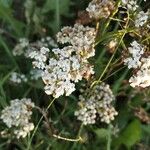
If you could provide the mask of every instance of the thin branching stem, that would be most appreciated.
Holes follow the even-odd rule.
[[[28,144],[27,150],[30,150],[30,148],[33,138],[34,137],[37,130],[41,122],[44,117],[44,115],[43,113],[37,124],[32,134]],[[46,109],[46,111],[50,108],[56,99],[54,98],[49,104]]]
[[[55,134],[53,134],[53,138],[54,136],[55,138],[67,141],[73,142],[77,142],[82,141],[82,139],[79,135],[79,137],[74,139],[70,138],[63,137]]]
[[[111,140],[112,142],[111,135],[111,125],[108,126],[108,130],[107,143],[107,150],[111,150]]]

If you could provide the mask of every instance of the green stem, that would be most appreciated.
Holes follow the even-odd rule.
[[[116,8],[112,14],[109,18],[113,18],[114,15],[118,12],[118,8],[121,2],[121,0],[118,0],[117,3]],[[111,21],[111,19],[108,19],[104,27],[104,29],[102,33],[102,36],[106,31],[106,30],[109,25]]]
[[[112,142],[111,135],[111,126],[109,124],[108,131],[107,144],[107,150],[111,150],[111,140]]]
[[[125,31],[121,37],[120,41],[118,45],[110,59],[106,66],[104,70],[100,76],[98,80],[99,83],[106,72],[112,61],[121,43],[126,33]]]
[[[37,130],[41,122],[44,117],[44,115],[42,115],[37,124],[33,132],[33,134],[32,134],[27,147],[27,150],[30,150],[30,148],[33,138],[34,137]],[[46,111],[49,109],[55,100],[55,97],[50,103],[46,109]]]
[[[111,74],[102,80],[102,82],[106,80],[112,76],[126,67],[127,66],[124,66],[115,71]]]
[[[60,1],[58,0],[56,0],[56,12],[55,13],[56,19],[57,31],[59,31],[60,27],[60,6],[59,5]]]
[[[0,44],[2,45],[8,56],[12,62],[16,67],[19,71],[19,67],[11,52],[7,45],[6,44],[6,43],[0,35]]]
[[[76,137],[77,138],[81,137],[81,134],[83,128],[83,124],[82,123],[79,129],[78,133]],[[76,148],[74,147],[78,144],[76,143],[74,143],[71,149],[72,149],[72,150]],[[81,138],[81,139],[82,139],[83,138]],[[81,140],[80,139],[80,141],[81,141]]]

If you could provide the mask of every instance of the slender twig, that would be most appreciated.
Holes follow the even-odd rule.
[[[111,136],[111,125],[108,126],[108,130],[107,143],[107,150],[111,150],[111,139],[112,141]]]
[[[37,106],[34,107],[38,110],[39,110],[40,113],[42,113],[42,115],[44,118],[46,122],[48,129],[51,131],[50,134],[51,135],[56,138],[59,139],[67,141],[74,142],[82,141],[82,139],[79,135],[77,138],[68,138],[58,135],[52,133],[54,133],[52,128],[49,123],[49,120],[48,120],[46,112],[39,107]]]
[[[117,3],[116,8],[112,14],[109,18],[111,17],[112,19],[114,15],[118,12],[118,8],[121,2],[122,1],[118,0]],[[107,21],[105,26],[104,27],[104,31],[103,29],[102,36],[104,34],[111,21],[111,19],[107,19],[109,20]]]
[[[129,22],[129,15],[128,13],[128,18],[126,23],[124,32],[121,34],[121,37],[117,47],[116,48],[114,52],[108,62],[106,66],[98,79],[99,80],[94,81],[91,85],[91,89],[95,84],[102,82],[101,80],[105,74],[111,63],[119,47],[122,42],[123,39],[126,34],[127,33],[128,33],[127,27]]]
[[[118,72],[125,68],[127,66],[122,66],[124,67],[120,68],[114,72],[112,73],[108,76],[101,81],[104,81],[106,80]]]
[[[100,25],[99,21],[97,21],[96,26],[96,36],[97,36],[99,29],[99,25]]]
[[[81,137],[81,133],[83,128],[83,123],[82,123],[79,129],[78,133],[76,137]],[[76,145],[77,143],[74,143],[72,147],[72,150]],[[82,140],[83,142],[83,139]]]
[[[30,148],[33,138],[34,137],[37,130],[41,122],[44,117],[44,115],[42,115],[37,124],[34,130],[32,135],[31,136],[30,140],[28,144],[27,150],[30,150]],[[49,109],[55,100],[55,97],[49,104],[46,109],[46,111]]]
[[[77,142],[82,141],[82,139],[79,135],[79,137],[75,139],[63,137],[55,134],[53,134],[53,138],[54,136],[55,138],[67,141],[73,142]]]

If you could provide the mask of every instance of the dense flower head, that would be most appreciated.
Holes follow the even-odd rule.
[[[112,105],[112,103],[115,99],[115,98],[109,86],[110,85],[104,84],[106,83],[102,83],[99,85],[95,85],[89,92],[89,89],[83,93],[79,97],[79,110],[75,111],[75,116],[77,116],[77,119],[83,122],[83,124],[94,124],[96,121],[96,114],[100,117],[101,121],[106,123],[109,124],[113,119],[114,121],[114,117],[118,114]]]
[[[89,4],[87,8],[86,9],[86,10],[89,14],[90,17],[96,19],[96,20],[102,18],[108,18],[114,9],[115,8],[114,3],[114,1],[112,0],[92,0]]]
[[[125,7],[126,5],[127,10],[132,11],[133,11],[133,12],[137,10],[138,7],[137,2],[136,0],[122,0],[122,3]]]
[[[65,93],[67,96],[71,94],[75,89],[75,86],[73,82],[71,81],[77,81],[81,79],[81,76],[78,76],[78,74],[75,74],[75,79],[72,78],[72,74],[73,70],[74,72],[78,70],[80,66],[80,63],[79,63],[77,58],[74,56],[71,57],[69,51],[67,51],[64,49],[55,49],[51,50],[53,51],[57,58],[58,59],[52,58],[49,59],[49,64],[45,66],[45,70],[43,72],[42,77],[46,85],[45,87],[45,91],[48,95],[53,94],[56,98]],[[61,54],[62,52],[62,56]]]
[[[69,47],[65,47],[62,49],[56,48],[58,49],[52,49],[52,51],[55,55],[55,57],[50,58],[47,64],[45,64],[44,69],[42,73],[42,78],[45,84],[46,84],[45,88],[45,92],[49,95],[53,94],[52,95],[57,98],[62,95],[64,94],[67,96],[69,96],[75,89],[75,82],[77,82],[83,78],[85,74],[85,73],[89,72],[90,74],[94,74],[92,66],[87,66],[88,62],[81,62],[80,59],[78,59],[77,55],[74,55],[74,51],[71,46],[67,46]]]
[[[37,67],[39,69],[44,69],[47,58],[47,54],[49,51],[49,49],[44,47],[43,47],[39,50],[41,51],[32,51],[29,55],[29,56],[32,60],[34,57],[34,61],[32,62],[34,67]]]
[[[144,46],[140,44],[135,41],[134,40],[131,44],[131,47],[128,48],[129,52],[131,55],[131,57],[129,57],[125,59],[124,58],[124,63],[128,66],[129,70],[131,68],[136,69],[135,73],[133,74],[129,80],[130,85],[133,87],[140,87],[144,88],[150,86],[150,56],[145,56],[146,51]]]
[[[80,55],[81,59],[86,59],[95,55],[95,52],[94,45],[96,33],[95,29],[87,26],[85,28],[83,25],[79,24],[75,24],[74,27],[70,27],[68,26],[61,29],[61,32],[58,32],[57,36],[57,40],[58,42],[63,44],[67,43],[73,46],[73,50],[74,48],[77,54],[79,58]]]
[[[147,10],[146,14],[144,11],[140,11],[136,16],[135,23],[135,27],[142,27],[148,20],[149,16],[149,12]]]
[[[127,65],[129,69],[132,68],[137,68],[141,65],[141,61],[140,60],[142,56],[142,55],[144,52],[144,47],[137,42],[138,41],[134,41],[131,43],[131,47],[128,48],[129,53],[131,56],[125,59],[124,60],[125,65]]]
[[[82,121],[84,125],[91,124],[95,124],[96,120],[96,114],[97,112],[95,104],[93,101],[87,101],[86,103],[80,102],[79,103],[79,104],[81,108],[77,111],[75,111],[75,116],[77,116],[78,120]]]
[[[8,128],[12,128],[13,130],[14,135],[18,138],[23,137],[23,138],[27,136],[28,133],[34,129],[34,124],[30,122],[31,117],[32,113],[32,108],[34,107],[34,103],[30,101],[32,100],[31,99],[23,98],[21,100],[17,99],[15,99],[10,102],[10,106],[8,106],[3,110],[2,110],[1,114],[1,118],[5,124],[6,124]]]
[[[141,60],[141,64],[140,68],[135,75],[132,76],[129,81],[131,86],[134,87],[140,87],[144,88],[150,86],[150,56],[146,58],[143,57]]]
[[[51,52],[51,54],[48,48],[43,47],[38,51],[33,51],[29,54],[30,58],[34,59],[33,63],[34,67],[36,67],[42,70],[42,78],[45,84],[45,90],[46,94],[51,95],[51,94],[56,98],[64,94],[68,97],[75,89],[75,83],[79,81],[83,78],[87,79],[90,75],[94,74],[93,67],[89,62],[88,59],[89,58],[95,55],[94,43],[95,39],[95,30],[94,28],[86,27],[83,26],[75,23],[74,27],[64,27],[57,35],[57,41],[62,44],[67,44],[69,45],[62,47],[64,48],[53,48]]]

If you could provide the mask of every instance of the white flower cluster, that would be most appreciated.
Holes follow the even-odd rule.
[[[108,18],[114,9],[114,1],[112,0],[92,0],[89,4],[87,8],[86,9],[86,10],[89,14],[90,17],[96,19],[96,20],[102,18]]]
[[[33,69],[31,70],[30,71],[28,75],[27,73],[27,75],[15,72],[12,72],[9,79],[10,82],[18,85],[19,84],[24,82],[25,83],[30,80],[32,81],[33,80],[37,80],[41,78],[42,76],[43,71],[39,69]]]
[[[41,39],[34,42],[31,42],[31,44],[27,38],[21,38],[19,39],[19,43],[15,46],[13,50],[13,54],[14,56],[18,56],[23,55],[28,58],[31,51],[32,52],[34,50],[38,50],[39,48],[46,47],[57,47],[57,44],[52,38],[48,36],[48,37],[41,38]]]
[[[150,86],[150,56],[146,58],[141,58],[141,64],[140,68],[137,72],[135,76],[134,74],[129,80],[131,86],[134,87],[138,86],[144,88]]]
[[[134,23],[136,28],[137,27],[138,29],[139,27],[143,27],[143,25],[145,25],[146,24],[147,28],[149,28],[149,24],[146,24],[148,22],[149,16],[150,15],[150,11],[148,10],[147,12],[145,12],[141,10],[141,11],[139,11],[139,5],[138,5],[136,0],[122,0],[122,5],[121,6],[125,6],[125,7],[128,11],[134,12]],[[133,15],[133,14],[132,15]]]
[[[147,10],[146,14],[144,11],[140,11],[137,15],[135,21],[135,26],[138,27],[142,27],[147,21],[149,17],[149,15],[148,17],[149,13]]]
[[[83,60],[87,61],[87,59],[95,55],[95,51],[94,46],[95,38],[96,34],[95,29],[87,26],[85,28],[84,26],[79,24],[75,24],[74,27],[71,27],[67,26],[61,29],[61,33],[60,31],[57,35],[57,40],[58,42],[63,44],[67,43],[71,44],[72,47],[69,48],[74,49],[77,56],[78,57],[82,59],[83,62]]]
[[[8,128],[12,128],[13,130],[14,135],[18,138],[23,137],[23,138],[27,136],[27,134],[34,129],[34,124],[29,121],[31,119],[32,111],[33,106],[34,108],[34,103],[30,101],[32,100],[30,99],[24,98],[20,100],[18,99],[16,99],[11,101],[10,106],[8,106],[3,110],[2,110],[1,114],[1,118],[5,124],[6,124]]]
[[[33,66],[39,69],[44,69],[45,67],[46,62],[47,60],[47,56],[49,55],[47,55],[49,51],[49,49],[44,47],[43,47],[39,50],[41,51],[33,51],[29,53],[29,56],[32,60],[34,57],[34,61],[32,62]]]
[[[38,47],[42,48],[40,47],[51,47],[49,46],[53,47],[57,47],[58,46],[56,42],[54,41],[55,40],[48,36],[43,38],[42,38],[39,40],[35,42],[38,46]]]
[[[70,27],[65,27],[57,34],[57,38],[58,42],[63,44],[65,43],[69,45],[61,49],[57,48],[52,49],[53,55],[53,56],[49,58],[47,57],[48,55],[49,49],[45,48],[41,48],[40,53],[34,52],[30,53],[30,57],[35,59],[35,61],[33,61],[33,65],[38,68],[43,70],[42,77],[43,80],[45,84],[46,84],[45,89],[46,94],[51,95],[51,94],[56,98],[64,94],[67,96],[71,94],[75,89],[75,83],[82,79],[83,77],[86,78],[90,75],[94,73],[93,70],[92,66],[88,63],[88,58],[94,56],[95,52],[94,46],[95,32],[95,28],[85,27],[84,26],[77,24],[72,28]]]
[[[19,42],[14,48],[12,52],[14,56],[18,56],[24,54],[24,51],[26,51],[27,47],[28,49],[29,43],[28,39],[24,38],[21,38],[20,37]]]
[[[130,85],[133,87],[140,87],[144,88],[150,86],[150,56],[148,57],[141,56],[144,54],[144,47],[140,45],[140,44],[135,41],[134,40],[131,44],[132,47],[129,47],[128,49],[130,54],[132,54],[132,56],[130,57],[125,59],[124,62],[128,66],[129,70],[131,68],[136,69],[136,73],[129,79]]]
[[[97,114],[96,105],[94,101],[87,100],[89,101],[85,102],[84,103],[85,99],[82,98],[82,101],[81,99],[81,95],[80,97],[80,102],[78,103],[81,108],[77,111],[75,111],[75,116],[77,116],[77,119],[83,122],[84,125],[91,124],[95,124],[96,120],[96,112]]]
[[[131,68],[135,68],[135,69],[139,67],[141,64],[141,60],[140,62],[141,57],[144,52],[144,47],[142,46],[138,43],[136,42],[138,41],[134,41],[131,43],[131,47],[128,48],[129,54],[130,52],[131,57],[129,57],[125,59],[124,60],[125,65],[127,65],[129,69]]]
[[[126,8],[130,11],[136,11],[138,7],[137,2],[136,0],[122,0],[122,3],[125,7],[126,5]]]
[[[79,71],[80,67],[80,63],[77,58],[76,56],[72,56],[72,51],[71,47],[65,47],[62,49],[54,49],[52,50],[56,56],[57,57],[58,57],[57,59],[51,58],[49,60],[49,65],[46,66],[42,77],[46,85],[45,87],[45,91],[48,95],[53,94],[53,96],[57,98],[61,95],[66,94],[66,96],[70,95],[75,89],[75,84],[72,82],[77,82],[77,81],[82,79],[82,77]]]
[[[114,117],[118,114],[112,105],[112,103],[114,100],[115,99],[113,94],[109,86],[110,85],[104,84],[106,83],[102,83],[99,85],[94,86],[92,90],[86,89],[88,90],[83,92],[83,93],[84,94],[79,96],[79,106],[80,106],[79,110],[75,111],[75,116],[77,116],[77,119],[83,122],[84,125],[90,124],[94,124],[96,122],[96,118],[97,114],[100,118],[102,123],[103,122],[104,122],[108,124],[113,120],[114,120]]]
[[[28,81],[27,77],[23,74],[20,74],[16,72],[12,72],[10,77],[9,80],[14,83],[18,84],[23,82],[27,82]]]

